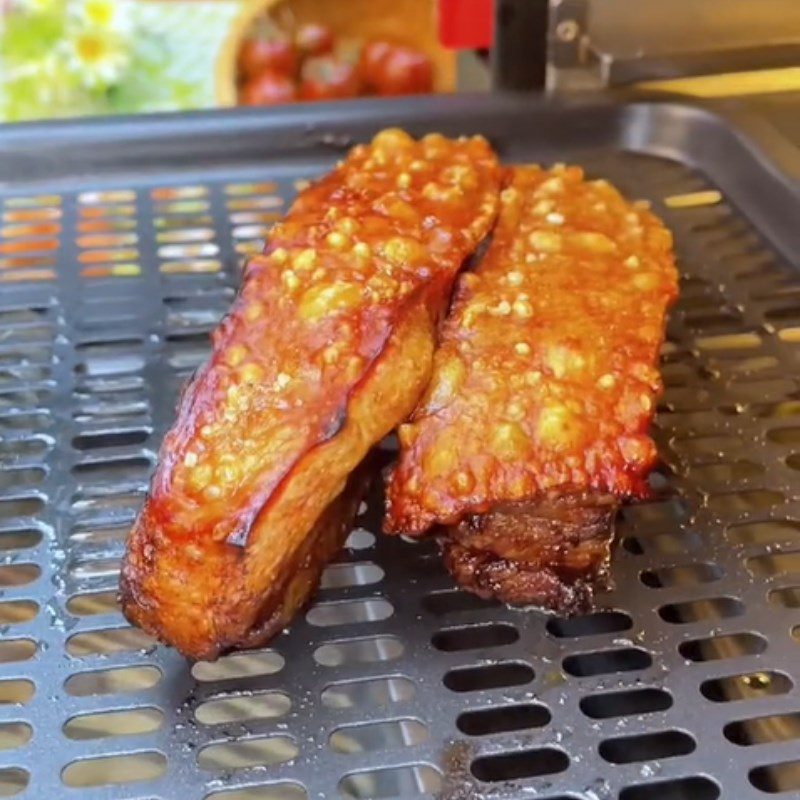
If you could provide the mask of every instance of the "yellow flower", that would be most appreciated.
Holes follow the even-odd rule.
[[[79,27],[121,33],[128,33],[131,28],[131,4],[125,0],[68,0],[72,17]]]
[[[85,87],[94,87],[112,84],[117,81],[130,62],[130,52],[124,41],[112,32],[89,29],[79,29],[71,32],[65,44],[68,63]]]

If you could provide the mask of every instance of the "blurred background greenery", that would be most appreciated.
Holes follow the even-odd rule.
[[[238,11],[241,3],[213,1],[190,3],[144,2],[140,0],[0,0],[0,120],[11,121],[48,117],[178,110],[214,105],[213,62],[225,28]]]

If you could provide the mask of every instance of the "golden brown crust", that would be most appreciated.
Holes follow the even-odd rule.
[[[164,441],[149,497],[129,537],[121,582],[123,610],[131,621],[194,658],[208,658],[248,642],[253,628],[263,622],[264,597],[283,582],[314,525],[371,446],[411,412],[430,375],[435,328],[459,266],[493,224],[501,170],[487,143],[479,138],[451,141],[434,134],[416,142],[399,130],[379,134],[370,146],[357,146],[339,168],[300,195],[284,221],[273,230],[267,251],[248,265],[243,285],[232,311],[214,335],[213,356],[184,392],[175,424]]]
[[[486,511],[498,503],[530,500],[551,494],[607,493],[619,499],[642,496],[657,452],[647,432],[661,384],[656,365],[664,333],[665,311],[678,292],[669,231],[641,205],[627,203],[606,181],[585,181],[580,168],[515,168],[510,186],[502,192],[501,214],[489,250],[475,272],[463,275],[437,351],[431,385],[409,424],[400,427],[401,456],[388,484],[387,530],[420,535],[433,524],[455,525],[465,514]]]
[[[501,197],[501,213],[490,248],[475,272],[462,275],[450,315],[445,324],[429,390],[409,423],[400,427],[401,457],[388,482],[386,530],[420,535],[435,525],[444,527],[445,563],[461,584],[483,596],[566,611],[581,610],[591,601],[592,585],[606,573],[616,506],[626,499],[644,496],[657,451],[647,432],[662,384],[656,366],[664,333],[666,309],[676,296],[677,282],[669,231],[640,204],[629,204],[605,181],[586,182],[579,168],[519,167]]]

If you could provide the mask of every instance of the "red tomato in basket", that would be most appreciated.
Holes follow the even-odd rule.
[[[428,93],[433,91],[433,68],[430,60],[425,54],[407,47],[393,47],[380,59],[376,73],[373,78],[375,89],[379,95],[390,96]]]
[[[378,83],[378,76],[382,63],[385,58],[395,46],[385,41],[371,41],[364,45],[361,51],[359,64],[359,68],[362,78],[369,89],[376,90]]]
[[[314,23],[308,23],[301,26],[298,30],[295,37],[295,43],[297,47],[303,54],[310,55],[321,55],[329,52],[333,49],[334,41],[333,34],[330,29],[323,25]]]
[[[246,81],[268,70],[287,75],[294,75],[297,69],[298,59],[296,50],[290,39],[283,37],[273,37],[271,38],[251,38],[244,41],[239,51],[238,64],[239,76]]]
[[[260,74],[248,80],[244,85],[240,93],[240,104],[249,106],[272,105],[291,102],[297,99],[297,88],[293,79],[285,74],[271,70],[266,70]]]
[[[301,73],[300,98],[306,100],[320,100],[349,98],[358,96],[361,88],[360,76],[355,66],[333,56],[326,55],[307,59],[303,65]]]

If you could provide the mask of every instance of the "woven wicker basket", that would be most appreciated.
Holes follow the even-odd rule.
[[[218,104],[225,106],[237,105],[237,55],[242,42],[258,17],[266,12],[279,21],[286,20],[296,25],[313,22],[327,25],[337,37],[365,40],[382,39],[412,46],[428,55],[434,67],[434,87],[436,92],[449,92],[455,89],[456,67],[454,54],[442,48],[436,37],[435,0],[253,0],[247,3],[231,28],[222,46],[216,68],[216,93]]]

